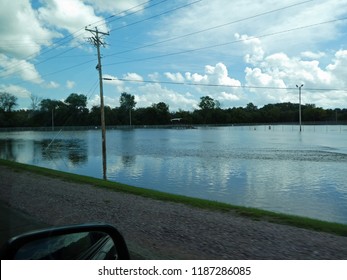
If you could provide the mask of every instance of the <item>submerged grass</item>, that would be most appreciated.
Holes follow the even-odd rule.
[[[29,165],[6,160],[0,159],[0,165],[7,166],[19,172],[26,171],[61,179],[68,181],[87,184],[102,188],[106,188],[113,191],[117,191],[154,199],[159,200],[184,204],[204,209],[217,211],[230,212],[256,220],[263,220],[275,223],[289,225],[312,230],[331,233],[343,236],[347,236],[347,224],[342,224],[323,221],[304,217],[279,213],[254,208],[232,205],[225,203],[196,198],[189,197],[181,195],[171,194],[159,191],[136,187],[131,186],[119,183],[76,174]]]

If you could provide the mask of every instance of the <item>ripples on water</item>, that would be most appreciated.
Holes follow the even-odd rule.
[[[347,183],[345,179],[347,158],[347,127],[332,127],[332,131],[326,127],[305,127],[301,134],[291,126],[273,126],[271,130],[263,126],[257,127],[237,127],[203,128],[188,130],[157,129],[107,130],[107,175],[108,179],[136,186],[241,205],[312,217],[332,221],[347,223]],[[102,178],[101,149],[101,138],[100,131],[79,131],[58,133],[54,132],[19,132],[0,134],[0,157],[36,165]]]

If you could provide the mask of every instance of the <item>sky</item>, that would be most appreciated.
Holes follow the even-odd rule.
[[[266,104],[286,102],[299,103],[299,91],[296,85],[301,86],[302,103],[325,108],[347,108],[347,0],[265,0],[261,1],[247,0],[116,0],[0,0],[0,92],[7,92],[17,96],[17,108],[30,109],[32,96],[42,99],[65,100],[72,92],[88,96],[88,108],[100,104],[99,84],[96,47],[87,39],[94,35],[84,28],[110,34],[101,36],[104,44],[101,48],[105,106],[118,107],[121,92],[134,94],[137,108],[150,106],[155,103],[165,102],[172,111],[197,109],[202,96],[209,96],[219,101],[221,108],[244,107],[250,102],[260,108]]]

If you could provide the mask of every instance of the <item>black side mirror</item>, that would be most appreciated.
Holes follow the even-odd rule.
[[[0,252],[1,259],[13,260],[14,259],[34,259],[38,260],[49,259],[59,260],[90,259],[102,260],[111,259],[130,259],[129,252],[124,239],[117,229],[110,225],[106,224],[84,224],[58,227],[31,232],[18,236],[12,238],[6,242]]]

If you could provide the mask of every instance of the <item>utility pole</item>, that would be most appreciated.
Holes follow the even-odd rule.
[[[302,123],[301,116],[301,88],[305,85],[301,84],[300,86],[296,85],[296,86],[299,90],[299,120],[300,132],[302,131],[301,124]]]
[[[90,38],[89,37],[90,42],[97,48],[98,62],[96,69],[97,69],[99,73],[100,95],[100,101],[101,119],[102,141],[102,150],[103,172],[103,179],[105,180],[107,179],[106,172],[107,169],[106,164],[106,133],[105,118],[104,107],[103,88],[102,69],[101,60],[100,49],[100,45],[105,46],[104,42],[100,39],[100,34],[105,36],[110,34],[107,31],[107,33],[99,31],[97,27],[95,27],[95,30],[91,29],[88,29],[86,26],[85,30],[90,32],[94,35]]]

